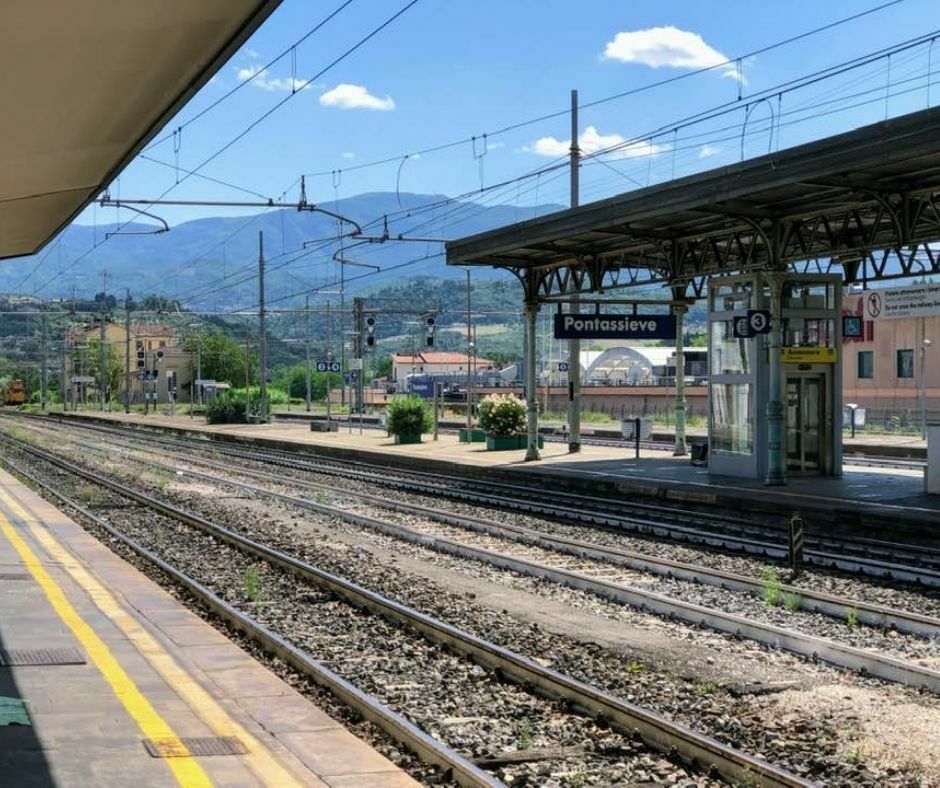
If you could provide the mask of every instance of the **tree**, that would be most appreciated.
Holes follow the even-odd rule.
[[[375,362],[374,375],[376,377],[390,377],[393,370],[393,361],[391,356],[387,355],[379,359]]]
[[[85,348],[76,348],[73,354],[72,370],[81,369],[83,358],[85,375],[94,378],[97,384],[99,380],[101,365],[101,345],[99,339],[91,339]],[[123,391],[124,367],[118,348],[109,343],[106,347],[106,385],[109,399],[114,399]]]
[[[245,369],[246,359],[244,346],[222,332],[217,330],[207,330],[187,338],[183,345],[186,350],[195,352],[200,349],[202,379],[229,383],[235,387],[245,387]],[[255,361],[251,358],[252,369],[256,368]]]
[[[486,357],[492,361],[496,369],[503,369],[518,360],[518,355],[510,352],[495,350],[486,353]]]
[[[290,397],[296,399],[302,399],[306,398],[305,364],[299,364],[281,369],[275,378],[275,385],[287,391]],[[332,377],[332,388],[338,388],[342,377],[338,374],[321,373],[313,371],[311,375],[311,399],[317,401],[325,399],[327,388],[327,378]]]

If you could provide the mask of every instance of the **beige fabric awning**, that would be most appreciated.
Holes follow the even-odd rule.
[[[0,220],[0,258],[35,253],[86,206],[244,42],[281,2],[276,0],[16,0],[0,4]]]

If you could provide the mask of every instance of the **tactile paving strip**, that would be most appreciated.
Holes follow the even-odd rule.
[[[19,666],[43,666],[76,665],[86,664],[86,659],[82,652],[74,647],[61,648],[0,649],[0,666],[14,667]]]
[[[149,754],[155,758],[170,758],[192,756],[221,756],[246,754],[247,750],[240,740],[234,737],[186,737],[182,738],[171,738],[155,740],[147,739],[143,743]]]

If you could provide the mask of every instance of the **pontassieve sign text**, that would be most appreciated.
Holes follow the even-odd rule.
[[[676,339],[676,320],[674,315],[621,315],[599,314],[555,314],[554,319],[554,337],[558,339]]]

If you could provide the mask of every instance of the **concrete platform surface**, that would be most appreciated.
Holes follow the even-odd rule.
[[[417,783],[60,512],[13,478],[0,471],[0,786],[222,786],[409,786]],[[241,754],[207,754],[230,745]]]
[[[925,494],[923,469],[882,468],[845,465],[842,477],[790,476],[785,487],[767,488],[761,480],[711,475],[706,468],[691,465],[688,456],[677,458],[655,449],[642,449],[637,460],[633,450],[617,446],[583,445],[580,454],[568,454],[566,445],[547,441],[538,462],[524,462],[524,451],[488,452],[483,444],[460,444],[454,434],[440,435],[436,442],[428,434],[421,445],[398,445],[381,430],[344,425],[338,432],[311,432],[306,421],[286,420],[263,425],[207,425],[201,417],[84,412],[67,417],[125,422],[219,435],[243,442],[255,441],[282,448],[306,447],[341,458],[374,462],[384,461],[423,470],[465,474],[507,480],[520,473],[537,481],[583,492],[593,490],[646,496],[679,503],[707,505],[732,510],[775,513],[795,511],[839,516],[857,521],[867,518],[886,518],[918,524],[936,524],[940,505],[940,496]]]

